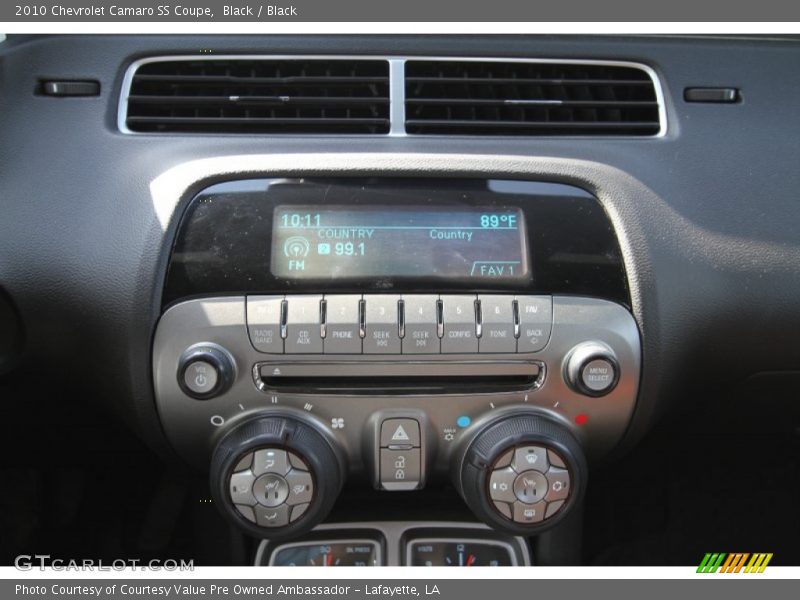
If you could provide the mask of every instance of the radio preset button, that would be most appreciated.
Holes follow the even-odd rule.
[[[508,295],[479,295],[482,316],[481,329],[482,333],[479,343],[479,353],[512,353],[516,351],[517,345],[514,333],[513,296]]]
[[[521,353],[541,351],[547,344],[551,335],[553,314],[552,307],[552,298],[548,296],[517,296],[519,320],[519,338],[517,344],[517,351]]]
[[[323,344],[325,354],[360,354],[362,350],[360,334],[359,307],[362,295],[325,295],[326,306],[325,337]]]
[[[318,354],[323,352],[323,341],[321,335],[321,305],[322,295],[312,296],[287,296],[286,300],[288,305],[286,326],[287,332],[285,343],[285,353],[290,354]]]
[[[405,335],[402,341],[402,354],[438,354],[440,350],[440,342],[437,332],[438,328],[437,315],[437,305],[438,295],[403,295],[404,307]]]
[[[476,335],[476,319],[475,306],[476,296],[466,295],[442,295],[441,299],[443,306],[443,335],[441,343],[441,353],[478,353],[478,339]]]
[[[280,333],[281,317],[281,305],[283,301],[283,296],[249,296],[246,301],[247,325],[251,343],[258,352],[280,354],[284,352],[284,343]]]
[[[398,329],[398,307],[399,295],[364,295],[365,307],[365,336],[363,342],[363,354],[401,354],[401,342]]]

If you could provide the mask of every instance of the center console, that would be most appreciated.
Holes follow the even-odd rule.
[[[640,372],[640,338],[629,308],[627,281],[613,227],[596,197],[578,188],[554,183],[487,179],[341,178],[272,178],[221,182],[199,192],[186,207],[172,247],[153,349],[153,368],[157,407],[166,436],[183,459],[199,468],[210,469],[213,500],[230,520],[256,537],[287,543],[300,539],[325,519],[346,482],[390,493],[411,492],[452,483],[473,513],[500,536],[530,536],[554,526],[578,504],[587,484],[589,462],[605,455],[620,441],[635,408]],[[407,563],[454,550],[423,535],[407,546]],[[377,561],[381,548],[362,536],[343,548],[341,557]],[[528,559],[514,554],[515,565]]]

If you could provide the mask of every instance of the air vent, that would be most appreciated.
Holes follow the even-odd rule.
[[[144,61],[132,72],[124,123],[131,132],[175,132],[202,133],[385,134],[389,132],[389,64],[386,60],[288,59],[231,59],[199,60]]]
[[[655,84],[649,73],[641,67],[612,64],[582,63],[421,60],[408,60],[405,67],[406,79],[406,132],[412,134],[534,136],[595,135],[652,136],[661,132],[660,109]]]

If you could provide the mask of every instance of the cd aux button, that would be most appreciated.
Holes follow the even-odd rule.
[[[365,313],[365,336],[363,340],[363,354],[401,354],[401,341],[399,336],[398,307],[399,295],[364,295]]]
[[[323,350],[323,343],[321,335],[321,304],[322,296],[318,295],[311,296],[286,296],[288,306],[286,328],[285,353],[290,354],[320,354]]]

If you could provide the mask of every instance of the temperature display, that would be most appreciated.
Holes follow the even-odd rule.
[[[477,207],[412,207],[312,206],[282,205],[275,208],[270,269],[275,276],[292,279],[330,279],[399,278],[470,279],[516,281],[530,278],[524,219],[519,208]]]

